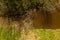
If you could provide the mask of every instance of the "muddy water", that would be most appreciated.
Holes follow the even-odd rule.
[[[52,11],[47,15],[50,15],[46,17],[46,13],[44,17],[43,14],[44,16],[43,12],[40,11],[36,12],[35,12],[34,16],[35,14],[34,18],[35,16],[33,23],[35,28],[39,29],[43,28],[48,29],[60,29],[60,12],[55,10],[53,11]],[[47,21],[48,23],[49,25],[46,24]],[[50,17],[49,18],[49,16],[50,16]],[[49,21],[50,22],[48,22],[48,21]]]

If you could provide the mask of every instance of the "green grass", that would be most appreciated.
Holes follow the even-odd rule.
[[[40,40],[60,40],[60,29],[33,29],[32,31],[38,34],[37,34],[40,37]],[[0,27],[0,40],[18,40],[20,38],[20,33],[16,33],[15,35],[14,32],[12,32],[12,29],[9,30],[7,30],[2,27]],[[13,33],[13,34],[12,34]]]
[[[59,39],[60,35],[60,29],[55,29],[57,30],[53,29],[34,29],[33,32],[37,33],[37,34],[40,38],[40,40],[60,40],[60,37]]]
[[[19,37],[18,33],[14,34],[15,33],[11,30],[13,29],[7,30],[3,28],[2,26],[0,29],[0,40],[17,40],[18,37],[19,39],[18,35]]]

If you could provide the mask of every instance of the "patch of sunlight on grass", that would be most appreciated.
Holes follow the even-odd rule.
[[[57,30],[53,29],[33,29],[32,31],[38,34],[36,35],[39,35],[40,39],[41,40],[60,40],[59,36],[60,38],[60,29],[55,29]]]

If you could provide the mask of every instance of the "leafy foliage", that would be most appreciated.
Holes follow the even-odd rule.
[[[4,0],[4,2],[5,2],[8,9],[8,13],[6,14],[11,15],[17,15],[15,14],[20,15],[24,15],[28,9],[29,10],[32,9],[37,8],[38,5],[39,7],[39,3],[37,1],[31,0]]]

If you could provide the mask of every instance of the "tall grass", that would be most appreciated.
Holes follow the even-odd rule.
[[[59,36],[60,38],[60,29],[34,29],[31,31],[35,33],[39,36],[40,40],[60,40]],[[20,33],[17,33],[13,34],[15,33],[11,30],[13,29],[7,30],[2,27],[0,27],[0,40],[19,40],[20,38]]]
[[[12,29],[8,30],[3,28],[2,26],[0,29],[0,40],[17,40],[18,37],[19,39],[18,35],[19,37],[19,33],[12,32],[14,31]]]

